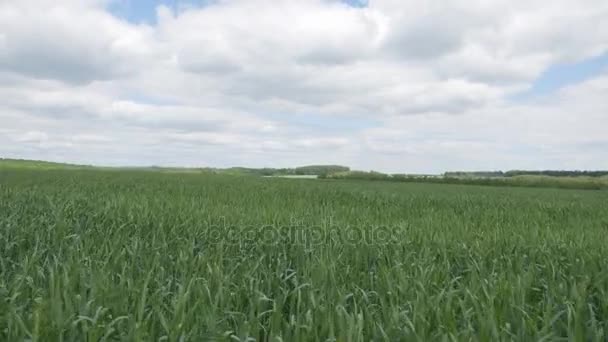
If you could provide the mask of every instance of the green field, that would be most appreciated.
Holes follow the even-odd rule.
[[[307,180],[209,174],[105,170],[47,170],[0,168],[0,341],[152,341],[257,340],[280,341],[502,341],[606,341],[608,334],[608,191],[340,180]]]

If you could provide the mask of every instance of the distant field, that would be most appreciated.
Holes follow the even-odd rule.
[[[126,171],[1,169],[0,174],[0,341],[188,340],[353,341],[542,340],[605,341],[608,328],[608,192],[530,188],[490,187],[464,185],[286,179],[203,174]]]

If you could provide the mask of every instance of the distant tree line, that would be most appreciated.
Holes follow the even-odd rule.
[[[608,171],[591,171],[569,170],[542,170],[538,171],[522,170],[511,170],[506,172],[500,171],[459,171],[445,172],[444,177],[453,177],[457,178],[468,177],[504,177],[527,176],[541,176],[564,177],[597,177],[608,176]]]
[[[454,171],[450,172],[445,172],[444,175],[446,177],[504,177],[505,173],[501,171],[473,171],[469,172],[465,171]]]
[[[340,172],[318,175],[320,179],[349,179],[370,180],[390,180],[391,175],[383,173],[374,171],[344,171]]]
[[[394,174],[387,174],[374,171],[350,171],[325,175],[318,178],[324,179],[347,180],[383,181],[400,182],[450,184],[498,186],[531,187],[544,187],[574,189],[599,190],[608,188],[608,182],[600,178],[595,179],[588,177],[575,178],[559,177],[544,175],[537,177],[526,177],[527,174],[510,177],[505,176],[501,177],[475,177],[468,175],[467,177],[420,175]],[[478,175],[482,173],[475,173]]]
[[[342,172],[346,172],[351,171],[349,167],[337,165],[311,165],[309,166],[295,167],[295,175],[325,175]]]
[[[335,173],[351,171],[349,167],[337,165],[310,165],[308,166],[304,166],[292,168],[257,168],[235,167],[222,169],[214,168],[206,168],[203,170],[211,171],[217,173],[223,173],[243,175],[272,176],[303,175],[320,175],[322,176]]]
[[[570,170],[572,171],[564,170],[548,170],[536,171],[516,170],[512,170],[504,173],[506,177],[509,177],[525,175],[551,176],[556,177],[577,177],[581,176],[592,177],[597,177],[608,176],[608,171],[592,171]]]

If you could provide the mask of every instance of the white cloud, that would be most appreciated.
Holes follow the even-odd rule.
[[[27,131],[27,132],[21,135],[17,136],[15,140],[18,142],[22,142],[26,143],[33,142],[42,143],[48,141],[48,136],[46,133],[38,131]]]
[[[518,168],[541,169],[545,168],[594,169],[607,168],[608,139],[604,131],[608,124],[608,104],[604,99],[608,86],[608,72],[596,79],[565,89],[549,99],[531,104],[506,104],[470,111],[462,115],[448,115],[439,113],[395,118],[387,121],[383,127],[366,130],[362,135],[365,148],[384,160],[383,167],[396,171],[403,165],[408,169],[417,171],[455,169],[501,169]],[[393,158],[402,158],[396,163]]]
[[[605,94],[608,83],[606,74],[530,103],[512,103],[510,96],[529,87],[538,75],[555,63],[580,61],[608,50],[608,3],[602,0],[458,1],[373,0],[366,8],[352,8],[339,1],[313,0],[225,0],[199,8],[188,6],[176,12],[160,6],[155,26],[128,23],[111,15],[106,9],[109,0],[7,1],[0,4],[0,155],[110,164],[228,165],[233,164],[285,166],[310,162],[332,162],[397,171],[438,171],[457,168],[608,168],[602,127],[607,127]]]
[[[85,83],[96,80],[108,80],[131,75],[143,66],[145,55],[151,53],[149,42],[145,42],[152,30],[144,27],[134,27],[118,20],[97,6],[88,7],[85,2],[80,3],[71,1],[63,2],[8,1],[0,4],[0,32],[2,32],[2,53],[0,53],[0,68],[39,79],[54,79],[72,83]]]

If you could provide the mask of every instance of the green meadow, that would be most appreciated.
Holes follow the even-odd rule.
[[[85,167],[67,170],[46,166],[28,168],[0,167],[0,340],[7,341],[515,341],[606,341],[608,334],[608,190],[590,190],[404,182],[383,182],[348,179],[291,179],[196,172],[175,173],[134,170],[101,170]]]

